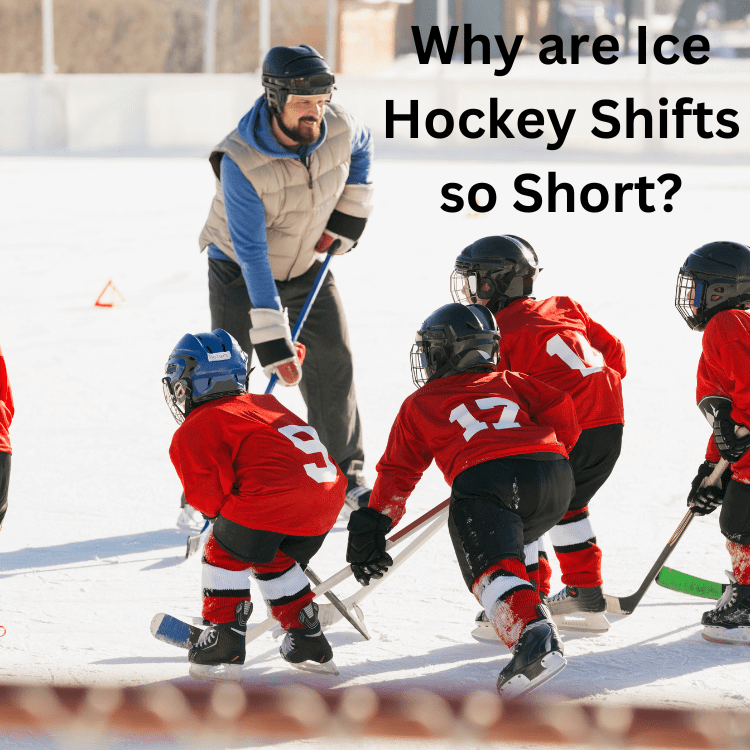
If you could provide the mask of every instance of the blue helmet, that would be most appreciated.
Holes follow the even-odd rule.
[[[235,339],[223,329],[217,329],[209,333],[186,334],[179,340],[171,353],[165,366],[165,376],[162,380],[165,399],[177,423],[181,424],[193,408],[205,402],[215,399],[247,392],[247,383],[249,376],[247,368],[248,358]]]

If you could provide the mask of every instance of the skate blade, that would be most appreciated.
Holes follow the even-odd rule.
[[[609,630],[611,625],[603,613],[582,613],[560,614],[556,614],[552,613],[552,618],[559,631],[575,632],[592,635],[605,633]]]
[[[242,682],[243,677],[242,672],[242,666],[237,664],[229,664],[207,665],[191,663],[189,669],[190,676],[198,680],[222,682]]]
[[[540,663],[544,670],[531,680],[523,674],[518,674],[514,676],[498,688],[498,692],[503,699],[514,699],[526,695],[540,687],[565,668],[567,661],[560,652],[554,651],[543,656]]]
[[[335,676],[339,675],[339,670],[332,660],[325,663],[319,663],[311,661],[306,661],[298,663],[286,662],[292,667],[300,671],[319,674],[327,674]]]
[[[702,634],[703,638],[711,642],[732,645],[750,645],[750,626],[740,626],[733,628],[728,628],[712,626],[705,626]]]

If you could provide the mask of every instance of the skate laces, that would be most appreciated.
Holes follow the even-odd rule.
[[[721,611],[730,607],[736,602],[738,594],[737,584],[735,582],[732,575],[732,582],[727,587],[718,601],[714,611]]]
[[[218,634],[216,627],[212,625],[204,630],[195,645],[197,649],[213,645],[217,638]]]
[[[547,603],[556,602],[561,602],[567,599],[570,595],[568,592],[568,586],[564,586],[562,590],[553,596],[547,598]]]

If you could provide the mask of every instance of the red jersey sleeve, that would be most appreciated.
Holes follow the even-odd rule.
[[[713,317],[709,322],[704,332],[702,344],[702,351],[697,374],[697,403],[709,395],[721,395],[730,398],[733,406],[731,415],[735,422],[750,427],[750,312],[735,310],[727,310]]]
[[[217,516],[231,491],[235,481],[233,466],[235,455],[234,442],[225,424],[210,418],[211,412],[198,410],[181,425],[175,433],[170,448],[169,454],[184,489],[186,502],[210,518]]]
[[[376,467],[378,473],[369,502],[369,506],[390,517],[394,527],[404,515],[406,502],[421,477],[433,460],[433,455],[417,426],[408,415],[411,399],[407,399],[403,404],[392,426],[385,451]]]
[[[624,346],[620,340],[614,336],[603,326],[594,320],[578,306],[586,325],[588,339],[595,349],[602,353],[606,365],[617,372],[621,379],[625,377],[627,372]]]
[[[11,454],[11,446],[9,434],[9,429],[14,416],[14,403],[10,384],[7,372],[5,360],[1,348],[0,351],[0,452]]]

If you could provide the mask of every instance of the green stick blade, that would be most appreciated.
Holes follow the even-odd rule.
[[[657,584],[663,587],[695,596],[710,599],[719,599],[727,585],[718,583],[687,574],[664,566],[660,571],[656,580]]]

